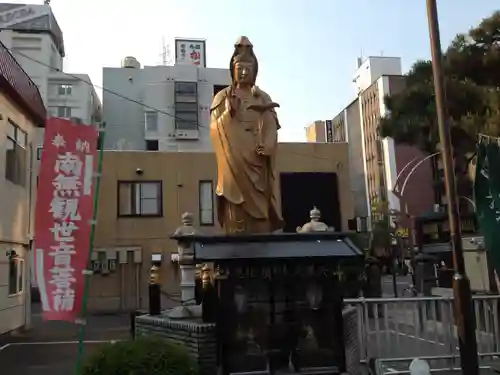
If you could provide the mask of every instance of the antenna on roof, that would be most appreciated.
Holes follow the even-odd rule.
[[[171,57],[170,48],[169,44],[165,43],[165,38],[163,35],[162,40],[162,51],[161,56],[162,60],[161,64],[165,66],[170,65],[172,65]]]
[[[169,66],[173,65],[171,53],[170,46],[170,44],[166,44],[166,62]]]
[[[164,36],[162,36],[162,43],[161,64],[165,66],[166,64],[167,55],[166,51],[165,40]]]
[[[50,1],[52,0],[44,0],[44,5],[50,5]]]

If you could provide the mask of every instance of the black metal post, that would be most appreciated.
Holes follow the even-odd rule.
[[[395,252],[397,252],[396,251],[392,245],[391,247],[391,255],[392,281],[394,297],[396,298],[398,297],[397,280],[397,260]],[[396,243],[395,245],[398,250],[399,248],[400,242],[399,237],[396,232],[395,240],[396,238]]]
[[[155,265],[153,265],[150,271],[149,297],[149,315],[160,315],[161,311],[161,289],[159,281],[159,268]]]
[[[448,199],[448,211],[453,258],[455,271],[453,284],[455,315],[459,340],[459,345],[462,373],[466,375],[479,375],[477,344],[475,334],[475,321],[473,311],[470,283],[466,275],[463,252],[457,191],[453,164],[451,138],[446,106],[444,82],[442,67],[442,57],[436,0],[427,0],[427,7],[429,30],[431,47],[437,116],[444,168],[445,186]]]
[[[211,271],[209,265],[204,265],[202,269],[202,275],[201,273],[202,283],[202,316],[203,322],[209,323],[213,323],[217,321],[217,292],[214,285],[211,275]]]

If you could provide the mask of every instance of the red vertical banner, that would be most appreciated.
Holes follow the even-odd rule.
[[[98,131],[95,127],[78,124],[59,118],[51,118],[46,121],[44,141],[38,180],[34,247],[35,271],[42,306],[43,320],[54,320],[74,321],[80,316],[84,294],[85,275],[89,254],[92,225],[95,188],[94,179],[98,159],[97,150]]]

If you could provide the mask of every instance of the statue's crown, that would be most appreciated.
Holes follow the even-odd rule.
[[[255,58],[247,51],[247,52],[239,54],[234,57],[234,61],[237,62],[242,62],[253,63],[255,62]]]

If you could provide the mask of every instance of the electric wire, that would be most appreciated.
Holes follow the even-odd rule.
[[[162,110],[129,97],[106,87],[95,84],[90,81],[76,75],[65,72],[60,69],[45,63],[23,53],[7,48],[15,58],[18,55],[44,67],[48,68],[53,71],[63,74],[75,80],[96,88],[127,101],[143,107],[150,110],[184,122],[194,124],[199,128],[205,128],[209,129],[209,127],[197,122],[186,120],[166,111]],[[289,153],[318,160],[329,161],[333,161],[329,158],[292,151]]]

